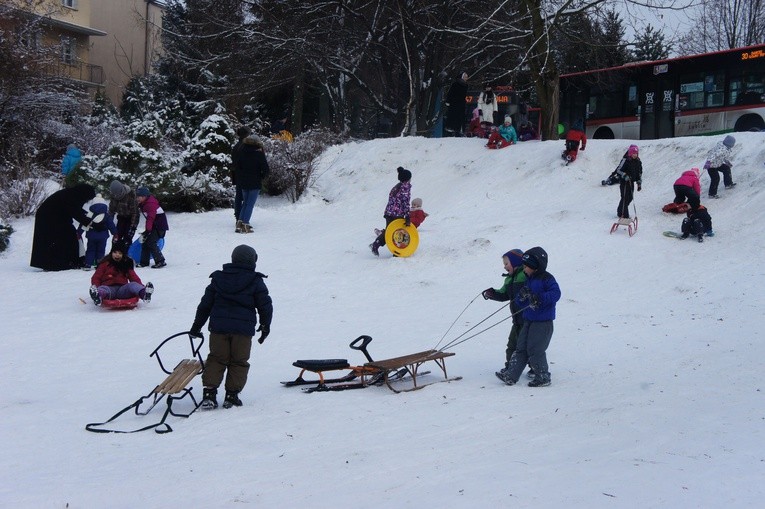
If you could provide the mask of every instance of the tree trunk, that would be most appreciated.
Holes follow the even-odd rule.
[[[291,125],[293,135],[296,136],[302,132],[304,99],[305,93],[305,68],[301,65],[295,76],[295,80],[293,86],[293,99]]]

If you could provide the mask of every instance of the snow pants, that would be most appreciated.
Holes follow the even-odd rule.
[[[516,349],[511,358],[508,370],[508,378],[517,383],[527,364],[533,369],[537,380],[550,381],[551,376],[546,356],[546,351],[550,343],[554,331],[553,320],[545,321],[524,322],[518,337]]]
[[[700,204],[700,198],[694,189],[688,186],[680,185],[674,185],[673,188],[675,193],[675,197],[673,202],[678,204],[683,203],[687,200],[693,211],[697,210]]]
[[[202,376],[202,380],[204,387],[218,388],[223,380],[226,373],[225,390],[229,392],[240,393],[247,381],[248,372],[250,367],[249,361],[252,343],[252,336],[237,334],[226,334],[210,332],[209,345],[210,351],[205,364],[205,370]]]
[[[130,282],[123,285],[113,285],[109,286],[103,285],[97,288],[100,297],[105,300],[126,299],[138,296],[142,298],[145,293],[145,286],[136,282]]]
[[[622,181],[620,184],[620,193],[621,197],[617,209],[617,215],[621,218],[629,218],[629,205],[632,203],[634,195],[634,185],[631,181],[627,182]]]
[[[723,176],[723,182],[726,187],[730,186],[733,184],[731,172],[731,168],[727,165],[724,164],[715,168],[710,168],[707,170],[711,180],[708,193],[710,197],[717,195],[718,188],[720,180],[720,172]]]
[[[92,267],[100,261],[104,257],[107,243],[107,238],[87,238],[87,245],[85,255],[85,267]]]

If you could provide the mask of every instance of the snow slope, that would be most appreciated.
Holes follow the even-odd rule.
[[[295,205],[278,198],[261,197],[253,217],[254,235],[235,235],[231,209],[202,214],[171,214],[164,270],[139,269],[140,276],[157,287],[152,303],[133,311],[111,312],[94,307],[86,296],[91,272],[44,273],[28,266],[33,219],[15,221],[11,248],[1,256],[3,352],[2,356],[0,506],[20,508],[311,507],[707,507],[733,503],[746,507],[762,503],[765,468],[762,360],[765,356],[761,309],[765,306],[762,226],[765,207],[763,133],[740,133],[734,154],[736,188],[708,204],[717,235],[703,243],[663,238],[663,230],[679,230],[681,217],[663,214],[660,207],[673,199],[672,184],[683,170],[700,165],[717,137],[640,141],[644,172],[643,191],[635,195],[640,230],[631,239],[623,229],[609,236],[618,200],[618,187],[600,187],[630,142],[593,140],[575,163],[564,168],[558,158],[563,142],[530,142],[498,151],[484,150],[481,140],[404,138],[349,144],[328,150],[312,193]],[[245,241],[255,247],[276,307],[271,337],[253,348],[249,383],[242,394],[243,408],[194,414],[189,420],[170,418],[173,434],[95,435],[84,430],[85,423],[104,420],[152,389],[163,377],[150,353],[162,339],[189,327],[210,273],[229,260],[232,248]],[[464,379],[398,395],[381,386],[345,392],[307,394],[278,384],[299,374],[290,364],[297,359],[346,358],[354,364],[365,360],[347,345],[361,333],[373,336],[369,351],[376,360],[412,353],[458,338],[502,305],[477,297],[484,288],[502,286],[501,255],[511,248],[544,247],[563,293],[548,355],[554,384],[548,388],[506,387],[493,376],[503,362],[509,321],[457,345],[446,364],[450,374]],[[411,258],[374,257],[369,250],[399,164],[413,171],[413,196],[421,197],[430,216],[421,227],[419,249]],[[124,425],[145,425],[162,414],[157,408],[150,417],[125,416]],[[464,338],[508,316],[506,308]]]

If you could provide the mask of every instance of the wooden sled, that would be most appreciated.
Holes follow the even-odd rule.
[[[613,234],[619,227],[626,227],[628,231],[630,237],[634,235],[637,231],[638,227],[638,217],[632,218],[619,218],[617,222],[614,222],[609,233]]]
[[[430,350],[404,356],[389,359],[367,363],[366,366],[377,368],[383,371],[383,376],[384,382],[390,390],[396,393],[413,391],[435,383],[452,381],[461,379],[462,377],[449,378],[447,374],[445,363],[445,358],[456,355],[453,353],[434,350]],[[417,380],[419,367],[423,364],[431,361],[436,363],[444,375],[444,379],[433,382],[418,385]],[[405,369],[411,378],[413,384],[411,388],[398,390],[391,385],[391,381],[390,374],[399,372]]]
[[[188,385],[198,375],[204,371],[204,363],[200,353],[204,338],[191,336],[190,332],[182,332],[165,339],[149,356],[156,357],[161,370],[168,376],[145,396],[140,397],[137,401],[118,412],[108,420],[100,423],[90,423],[85,426],[86,430],[99,433],[133,433],[153,429],[160,434],[172,432],[172,428],[166,422],[168,415],[187,418],[197,410],[202,402],[197,401]],[[146,415],[165,398],[167,405],[160,422],[132,430],[124,430],[101,428],[105,425],[114,421],[133,408],[136,415]],[[168,342],[176,337],[188,335],[193,358],[181,360],[172,371],[166,370],[158,351]],[[178,413],[173,410],[173,403],[188,396],[193,403],[193,409],[187,413]],[[146,399],[148,408],[142,409],[141,407]],[[195,344],[196,338],[199,344]]]
[[[304,390],[305,392],[330,391],[335,391],[364,388],[372,385],[386,385],[396,393],[409,391],[418,389],[434,383],[422,384],[417,384],[417,376],[429,374],[430,371],[419,372],[419,367],[425,362],[434,361],[441,369],[444,374],[444,381],[458,380],[462,377],[448,378],[446,371],[444,358],[455,354],[432,350],[395,358],[378,361],[373,361],[367,350],[367,346],[372,340],[371,336],[363,335],[355,339],[349,346],[353,349],[361,351],[369,362],[362,365],[350,365],[346,359],[298,360],[292,365],[301,369],[299,376],[293,381],[281,383],[288,387],[299,385],[315,385]],[[413,388],[399,390],[393,387],[393,383],[398,381],[412,379]],[[335,370],[349,370],[346,375],[336,378],[326,378],[324,372]],[[319,379],[307,380],[303,377],[308,372],[314,373]]]

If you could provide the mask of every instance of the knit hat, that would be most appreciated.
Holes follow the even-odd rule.
[[[402,167],[398,167],[397,169],[398,179],[400,182],[405,182],[411,180],[412,175],[410,171]]]
[[[119,240],[114,242],[113,241],[110,252],[119,251],[124,254],[127,255],[128,251],[128,247],[129,247],[125,241]]]
[[[628,156],[631,157],[634,155],[638,155],[639,153],[639,151],[638,146],[633,144],[634,145],[630,145],[628,149]]]
[[[255,268],[257,260],[257,253],[252,247],[245,245],[238,245],[232,252],[231,259],[234,264],[244,265],[253,269]]]
[[[147,197],[151,194],[148,188],[144,186],[142,186],[137,188],[135,193],[137,197],[140,196]]]
[[[736,141],[734,137],[730,135],[727,135],[723,141],[723,145],[730,149],[734,146]]]
[[[547,267],[547,253],[542,247],[534,247],[527,250],[522,257],[522,261],[523,265],[535,270],[545,271]]]
[[[422,208],[422,199],[420,198],[414,198],[411,203],[411,209],[413,210],[417,210]]]
[[[103,197],[99,192],[92,201],[92,205],[101,204],[107,204],[106,200]]]
[[[129,187],[123,184],[117,180],[115,180],[110,183],[109,190],[111,197],[117,200],[121,199],[130,191]]]
[[[512,119],[510,115],[506,115],[504,118],[504,123],[512,124]]]
[[[524,252],[520,249],[516,248],[509,251],[502,256],[506,257],[508,259],[513,268],[520,267],[523,262],[522,260]]]

